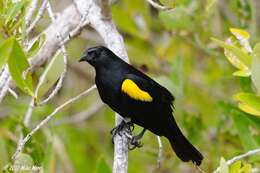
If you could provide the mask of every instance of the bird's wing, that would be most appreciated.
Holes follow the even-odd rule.
[[[154,103],[171,105],[174,100],[174,98],[168,90],[151,79],[147,77],[142,77],[137,75],[131,74],[127,74],[124,79],[121,85],[121,92],[129,97],[135,100],[145,102],[152,102]]]

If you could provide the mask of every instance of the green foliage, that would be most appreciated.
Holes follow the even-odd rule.
[[[27,50],[27,55],[29,58],[34,56],[39,50],[45,41],[45,34],[40,35],[42,36],[36,38],[31,45],[28,51]]]
[[[191,27],[191,17],[188,13],[188,9],[182,6],[179,6],[173,9],[174,10],[164,11],[160,12],[160,14],[159,16],[166,28],[170,30],[184,30],[193,29],[193,27]]]
[[[253,51],[248,41],[249,37],[250,37],[249,33],[243,30],[239,29],[231,28],[230,31],[236,38],[239,43],[239,47],[236,46],[236,42],[229,42],[231,41],[224,42],[217,39],[213,38],[212,39],[215,43],[224,48],[225,55],[234,67],[240,69],[232,75],[243,77],[251,77],[252,83],[256,89],[255,93],[240,93],[236,94],[235,98],[239,103],[239,108],[247,113],[259,116],[260,114],[260,97],[256,95],[259,93],[260,79],[260,66],[259,47],[260,43],[256,44]]]
[[[0,6],[1,6],[0,11],[1,15],[0,20],[1,33],[1,37],[5,37],[16,36],[16,38],[18,38],[22,36],[24,28],[24,20],[25,10],[29,3],[28,2],[30,1],[26,0],[23,0],[15,2],[14,2],[11,0],[2,0]]]
[[[248,113],[253,115],[257,115],[260,116],[260,97],[255,95],[256,94],[248,93],[239,93],[235,95],[235,99],[240,102],[239,104],[239,108],[244,111]]]
[[[46,76],[39,87],[39,89],[37,93],[35,93],[36,97],[37,100],[41,99],[51,88],[57,81],[59,78],[65,67],[63,59],[63,56],[59,53],[57,53],[54,57],[49,63],[45,70]]]
[[[221,158],[220,162],[219,173],[251,173],[252,171],[252,165],[247,163],[243,163],[240,161],[238,161],[229,166],[225,160],[224,158]]]
[[[94,173],[112,173],[112,171],[110,167],[102,157],[98,162],[97,165],[96,172]]]
[[[10,44],[8,46],[10,50],[8,56],[7,54],[8,61],[8,65],[10,73],[17,86],[25,92],[32,96],[34,95],[32,89],[32,78],[31,73],[29,69],[29,64],[26,57],[24,52],[23,51],[23,50],[19,44],[14,38],[10,38],[11,41],[7,42]]]
[[[7,61],[9,69],[11,75],[17,86],[25,92],[32,96],[33,96],[32,87],[32,79],[31,74],[29,71],[29,64],[25,55],[22,48],[21,47],[14,37],[11,37],[2,44],[0,48],[0,60],[1,58],[0,67],[2,67]]]

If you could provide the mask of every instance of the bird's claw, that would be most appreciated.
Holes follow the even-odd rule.
[[[131,134],[134,129],[134,124],[131,122],[127,122],[127,123],[123,121],[121,122],[123,123],[121,123],[112,129],[110,132],[112,135],[112,142],[114,145],[114,139],[117,134],[120,136],[122,136],[122,130],[126,128],[130,135],[131,135]]]
[[[141,142],[141,141],[138,135],[136,136],[132,136],[131,140],[130,138],[129,147],[128,145],[129,150],[133,150],[133,149],[142,147],[143,145]]]

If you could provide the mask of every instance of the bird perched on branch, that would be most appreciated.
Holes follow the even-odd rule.
[[[131,120],[129,121],[124,121],[112,130],[113,134],[114,135],[118,133],[126,126],[133,125],[133,123],[143,127],[144,129],[140,134],[132,138],[131,143],[138,145],[138,141],[143,135],[146,129],[159,136],[163,136],[167,138],[176,154],[183,162],[191,161],[198,166],[201,164],[203,157],[201,153],[192,145],[182,133],[177,125],[173,115],[173,104],[174,98],[170,92],[165,88],[146,75],[122,60],[106,47],[100,46],[87,49],[83,54],[79,62],[86,61],[94,67],[96,72],[95,82],[100,96],[103,102],[105,103],[116,112],[120,114],[125,120]]]

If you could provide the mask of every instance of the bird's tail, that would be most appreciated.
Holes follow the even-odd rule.
[[[201,153],[192,145],[182,133],[178,126],[177,125],[174,119],[173,119],[171,123],[170,134],[168,130],[167,137],[172,147],[176,154],[182,161],[186,162],[191,161],[197,165],[199,166],[201,163],[203,159],[203,157]]]

